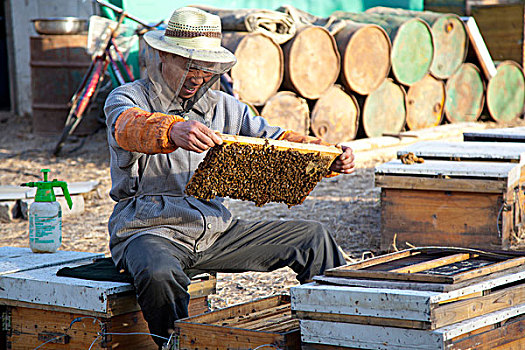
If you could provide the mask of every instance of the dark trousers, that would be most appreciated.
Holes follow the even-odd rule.
[[[288,266],[297,274],[297,279],[302,283],[312,279],[314,275],[322,274],[325,269],[343,265],[345,262],[331,234],[326,231],[320,223],[313,221],[267,221],[255,222],[236,220],[232,224],[210,248],[205,251],[195,253],[167,239],[153,235],[144,235],[132,240],[126,249],[123,260],[124,268],[133,276],[139,304],[152,334],[169,337],[174,321],[188,316],[189,295],[187,289],[190,283],[190,276],[203,272],[235,272],[256,271],[265,272]],[[165,341],[159,338],[154,338],[155,342],[160,345]]]

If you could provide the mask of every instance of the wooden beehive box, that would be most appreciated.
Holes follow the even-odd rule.
[[[175,333],[178,339],[178,349],[215,349],[219,350],[234,349],[240,350],[260,348],[301,349],[299,327],[299,322],[291,313],[289,295],[277,295],[256,300],[188,318],[175,321]]]
[[[211,199],[217,196],[251,201],[260,206],[270,202],[281,202],[290,206],[301,204],[307,196],[321,179],[330,173],[329,168],[335,158],[341,154],[342,150],[338,147],[290,142],[286,141],[220,134],[224,141],[223,145],[217,146],[210,150],[203,161],[199,165],[186,187],[185,192],[190,195],[203,199]]]
[[[375,185],[381,188],[381,249],[386,251],[395,248],[401,249],[410,246],[427,246],[431,245],[481,248],[488,249],[508,249],[517,245],[519,240],[510,238],[520,235],[521,224],[520,190],[519,186],[522,164],[516,163],[471,161],[467,162],[436,160],[427,160],[423,163],[404,164],[398,159],[378,166],[375,170]]]
[[[6,255],[0,255],[0,301],[3,329],[0,348],[25,349],[33,349],[48,341],[51,341],[40,349],[88,349],[128,349],[133,348],[158,349],[150,336],[141,334],[131,335],[113,335],[104,333],[148,333],[148,328],[136,300],[135,291],[132,285],[128,283],[96,281],[56,276],[57,271],[63,267],[89,263],[94,258],[103,255],[77,252],[60,252],[53,254],[34,254],[27,248],[13,248]],[[190,299],[189,311],[191,315],[199,314],[208,310],[207,296],[215,291],[216,280],[213,276],[205,275],[198,279],[194,279],[189,287]],[[45,259],[47,263],[39,263]]]
[[[464,141],[499,142],[512,142],[525,143],[525,127],[515,127],[511,128],[489,129],[475,132],[467,132],[463,133]],[[490,143],[487,147],[491,147]]]
[[[325,276],[314,277],[315,282],[291,288],[291,305],[300,321],[302,341],[308,345],[302,349],[333,349],[342,347],[366,349],[496,349],[517,349],[525,344],[525,335],[521,330],[525,323],[525,254],[520,252],[492,252],[461,248],[426,247],[402,251],[328,270]]]

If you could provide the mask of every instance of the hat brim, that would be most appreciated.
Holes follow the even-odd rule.
[[[163,30],[153,30],[155,31],[150,31],[144,34],[144,39],[148,45],[158,50],[178,55],[185,57],[208,62],[225,63],[234,64],[237,60],[234,54],[225,48],[221,46],[217,48],[209,49],[204,49],[188,48],[172,42],[167,42],[164,35],[165,31]]]

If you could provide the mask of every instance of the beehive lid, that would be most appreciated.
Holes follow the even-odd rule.
[[[424,163],[404,164],[399,160],[394,160],[375,167],[375,185],[384,188],[414,189],[423,190],[438,190],[485,193],[499,193],[506,192],[516,186],[520,177],[521,165],[515,163],[493,162],[465,162],[434,160],[425,160]]]
[[[96,253],[69,251],[62,251],[60,250],[51,254],[40,254],[34,253],[28,248],[3,246],[5,247],[0,247],[0,275],[31,270],[68,263],[83,261],[87,261],[104,256],[102,253]]]
[[[525,127],[515,127],[513,128],[508,128],[492,129],[474,132],[467,132],[463,133],[464,141],[490,141],[513,142],[525,142]]]
[[[525,161],[525,144],[500,142],[496,142],[487,147],[486,142],[458,142],[436,141],[423,141],[405,147],[398,150],[397,155],[398,158],[410,152],[419,157],[423,157],[426,160],[434,159],[462,161],[463,160],[494,161],[513,162],[517,163]]]
[[[224,141],[223,145],[217,146],[208,152],[205,159],[201,163],[186,187],[186,193],[195,197],[209,200],[216,196],[247,200],[255,202],[258,206],[271,202],[281,202],[290,206],[302,203],[308,194],[322,178],[330,173],[329,168],[334,159],[343,152],[339,147],[297,143],[279,140],[275,140],[229,135],[221,135]]]

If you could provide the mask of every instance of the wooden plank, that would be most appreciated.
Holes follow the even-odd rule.
[[[269,344],[282,349],[300,349],[300,334],[298,329],[285,335],[277,333],[241,329],[237,328],[228,330],[221,326],[192,323],[185,323],[175,322],[175,331],[178,338],[178,349],[190,349],[194,350],[201,349],[216,349],[220,350],[235,349],[252,349],[262,345]]]
[[[504,193],[507,189],[507,183],[497,180],[484,180],[468,179],[446,178],[429,178],[413,176],[396,176],[375,174],[375,186],[383,188],[411,189],[416,190],[435,190],[456,191],[480,193]]]
[[[450,303],[438,306],[432,309],[431,317],[432,329],[439,328],[454,323],[508,308],[509,306],[516,305],[525,304],[525,284],[506,288],[502,290],[496,291],[489,294]]]
[[[431,324],[428,322],[408,320],[389,318],[379,317],[338,314],[320,312],[300,311],[296,311],[296,316],[301,320],[312,320],[334,322],[339,322],[361,324],[369,325],[386,326],[402,328],[419,329],[430,329]]]
[[[266,317],[277,315],[279,315],[286,311],[290,310],[289,304],[285,304],[283,305],[279,305],[247,314],[240,315],[230,318],[225,319],[221,319],[209,324],[215,324],[223,326],[229,325],[240,326],[242,325],[243,328],[250,322],[254,320],[259,320]]]
[[[357,279],[337,277],[325,276],[316,276],[312,279],[316,282],[321,284],[342,285],[359,287],[374,288],[403,289],[401,290],[419,290],[439,292],[447,291],[445,290],[452,285],[447,284],[429,283],[405,281],[395,281],[371,279]]]
[[[488,49],[482,36],[477,25],[476,20],[472,17],[461,17],[461,19],[465,25],[469,38],[470,45],[474,50],[486,79],[489,80],[496,75],[496,68]]]
[[[514,267],[520,266],[524,266],[525,260],[525,256],[516,258],[500,262],[477,269],[461,273],[453,276],[455,282],[459,282],[469,280],[476,277],[487,275]]]
[[[305,153],[320,153],[323,155],[331,156],[334,158],[340,155],[342,151],[340,147],[311,144],[298,143],[281,140],[277,140],[242,136],[235,135],[219,134],[225,143],[235,143],[255,145],[264,145],[273,146],[280,150],[286,150],[291,149]]]
[[[484,161],[492,161],[521,162],[525,161],[525,144],[514,143],[510,142],[495,142],[488,148],[486,143],[478,141],[468,142],[436,141],[423,141],[403,147],[397,151],[397,158],[412,151],[417,157],[422,157],[426,160],[435,159],[461,161],[467,160]]]
[[[449,341],[462,335],[490,325],[494,325],[525,313],[525,305],[519,305],[468,320],[430,331],[423,330],[381,326],[331,322],[311,320],[300,320],[302,341],[306,343],[314,343],[370,349],[406,350],[411,349],[440,350],[445,349]]]
[[[450,292],[455,291],[459,296],[475,293],[481,290],[485,290],[520,281],[525,279],[525,271],[521,268],[515,268],[508,271],[491,274],[490,276],[485,276],[475,280],[475,284],[471,281],[467,281],[451,285],[450,284],[424,283],[405,281],[374,280],[372,279],[355,279],[324,276],[315,276],[313,281],[323,284],[372,288],[379,288],[428,291],[439,292]],[[438,303],[449,301],[448,297],[442,299],[434,299],[433,302]],[[482,279],[486,279],[484,282]]]
[[[420,252],[416,250],[412,249],[406,249],[406,250],[385,254],[362,261],[360,261],[353,263],[347,264],[336,269],[361,269],[372,266],[404,258],[411,256],[420,254]],[[332,269],[326,270],[331,271]]]
[[[413,273],[425,271],[433,268],[451,264],[452,263],[467,260],[471,258],[471,254],[467,253],[461,254],[455,254],[448,256],[440,258],[430,260],[416,264],[401,268],[394,269],[388,271],[398,273]]]
[[[184,320],[203,324],[211,324],[241,316],[245,316],[255,312],[274,307],[280,305],[290,303],[290,298],[286,295],[275,295],[270,297],[257,299],[253,301],[231,306],[220,310],[220,312],[213,312],[193,317],[189,319]]]
[[[495,142],[525,142],[525,127],[515,127],[511,128],[490,129],[473,132],[463,132],[464,141],[469,141],[467,142],[475,141],[488,142],[486,141]]]
[[[112,319],[87,317],[81,313],[59,312],[18,307],[10,307],[11,329],[6,339],[12,349],[33,349],[41,345],[48,338],[64,335],[45,346],[41,349],[88,349],[100,332],[113,333],[134,333],[138,332],[147,333],[149,329],[140,312],[135,312],[124,314]],[[101,336],[93,345],[92,349],[106,349],[118,346],[125,348],[157,349],[150,336],[142,334],[120,336],[114,335]]]

